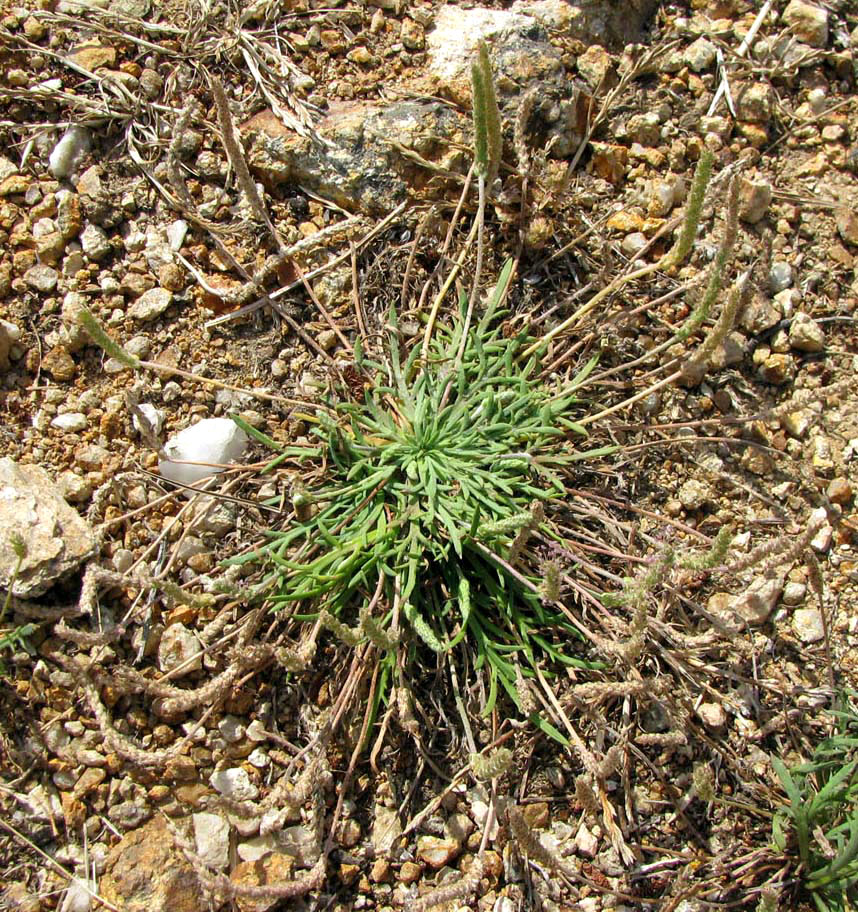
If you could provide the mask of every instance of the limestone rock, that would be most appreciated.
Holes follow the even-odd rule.
[[[708,39],[701,37],[691,44],[683,53],[683,59],[691,70],[698,73],[708,70],[715,62],[716,56],[716,48]]]
[[[661,126],[659,118],[655,112],[650,111],[643,113],[635,114],[630,117],[627,124],[627,130],[633,141],[643,146],[650,147],[658,146],[661,141]]]
[[[159,471],[164,478],[182,484],[192,485],[204,478],[223,472],[222,466],[232,463],[240,459],[248,442],[248,437],[234,422],[226,418],[212,418],[199,421],[170,438],[164,446],[163,451],[166,457],[159,462]]]
[[[120,211],[115,205],[115,199],[106,180],[103,180],[104,172],[100,166],[94,164],[81,175],[76,186],[82,209],[87,218],[94,224],[109,228],[117,224],[121,217]]]
[[[94,546],[93,532],[83,519],[65,501],[47,473],[37,466],[19,465],[11,458],[1,458],[0,466],[0,586],[11,589],[15,597],[30,598],[43,594],[59,579],[75,569],[92,553]],[[22,540],[25,553],[16,577],[15,571],[20,560],[11,546],[14,534]]]
[[[380,804],[376,806],[375,817],[371,834],[371,841],[376,855],[388,854],[400,836],[403,829],[395,808],[388,808]]]
[[[805,599],[807,592],[807,584],[800,582],[789,581],[785,584],[782,596],[782,602],[785,606],[792,607],[796,607],[802,604]]]
[[[128,800],[112,805],[108,811],[108,818],[121,829],[126,831],[137,830],[142,823],[151,817],[151,810],[135,801]]]
[[[237,885],[249,887],[279,885],[293,878],[294,859],[290,856],[276,851],[260,859],[239,863],[229,877]],[[266,912],[281,901],[276,898],[252,898],[237,896],[236,903],[241,912]]]
[[[88,224],[80,234],[80,241],[83,251],[87,258],[93,261],[98,262],[104,259],[111,253],[112,249],[109,239],[105,231],[100,226],[93,224]]]
[[[294,858],[297,865],[303,868],[312,868],[319,856],[319,845],[316,835],[309,827],[299,825],[284,828],[275,834],[276,843],[280,851]]]
[[[586,43],[597,43],[621,49],[628,43],[642,41],[642,29],[657,6],[656,0],[570,0],[516,0],[510,10],[524,12],[534,17],[547,28],[560,31],[573,38]]]
[[[76,365],[65,346],[59,345],[48,351],[42,359],[41,366],[53,379],[59,382],[69,381],[74,378],[76,371]]]
[[[818,608],[799,608],[794,612],[792,624],[797,637],[803,642],[808,644],[818,642],[824,639],[824,627],[822,617]]]
[[[47,294],[53,292],[56,288],[59,277],[57,270],[50,266],[40,264],[36,264],[28,269],[23,276],[25,282],[34,290]]]
[[[764,83],[753,83],[739,87],[736,91],[735,101],[738,118],[742,121],[754,124],[767,124],[771,118],[774,95],[773,91],[769,85]]]
[[[783,20],[799,40],[814,47],[823,48],[827,46],[829,29],[828,22],[828,12],[823,7],[808,3],[803,0],[791,0],[782,14]]]
[[[764,217],[771,203],[772,197],[772,189],[770,183],[762,181],[756,182],[740,177],[739,194],[739,216],[741,220],[750,224],[756,224]]]
[[[825,347],[825,334],[819,324],[808,315],[799,311],[792,320],[789,331],[789,341],[792,348],[804,352],[815,353],[823,351]]]
[[[349,209],[378,213],[391,210],[406,197],[409,191],[421,193],[437,172],[414,162],[413,155],[442,170],[464,172],[466,160],[454,147],[457,142],[465,142],[466,118],[442,104],[405,101],[383,106],[361,102],[334,103],[316,130],[322,142],[315,142],[284,127],[270,110],[262,111],[241,126],[241,130],[248,141],[248,161],[252,171],[266,184],[299,183]]]
[[[273,833],[267,833],[239,843],[237,847],[237,855],[243,861],[253,863],[269,855],[278,849],[278,845],[276,837]]]
[[[575,839],[576,850],[579,855],[588,858],[594,858],[597,854],[599,842],[599,838],[582,822],[578,829]]]
[[[93,42],[78,47],[72,50],[67,58],[68,62],[91,72],[99,68],[105,67],[112,68],[116,61],[116,48],[110,45],[101,45]]]
[[[471,67],[480,40],[487,40],[496,82],[498,102],[503,120],[512,122],[519,109],[521,97],[529,88],[536,88],[537,92],[527,126],[528,140],[560,158],[575,152],[586,129],[586,113],[589,108],[589,94],[566,76],[559,50],[552,45],[538,17],[530,14],[541,4],[530,4],[507,11],[481,8],[465,9],[451,5],[442,7],[436,16],[434,29],[427,36],[428,69],[439,93],[467,107],[471,106]]]
[[[678,496],[681,504],[687,510],[699,510],[711,501],[711,491],[708,485],[694,479],[689,479],[681,486]]]
[[[60,179],[68,177],[77,169],[91,147],[91,139],[89,131],[85,128],[77,125],[71,125],[64,134],[52,151],[49,160],[49,170],[54,177]]]
[[[765,577],[756,578],[745,591],[732,599],[729,607],[751,626],[758,626],[766,622],[774,609],[783,590],[784,584],[784,576],[780,575],[770,579]]]
[[[699,717],[709,729],[720,729],[726,724],[727,716],[723,707],[720,703],[706,702],[700,705],[697,710],[697,714]]]
[[[418,837],[416,858],[434,870],[438,870],[448,864],[457,857],[461,850],[461,846],[458,840],[427,835]]]
[[[9,357],[13,342],[12,337],[12,333],[9,328],[10,324],[6,321],[0,320],[0,371],[7,370],[10,364]]]
[[[219,814],[201,812],[193,815],[194,834],[197,852],[210,868],[223,871],[229,863],[229,841],[230,827],[228,821]]]
[[[1,182],[11,176],[19,174],[18,166],[8,159],[4,157],[0,157],[0,182]]]
[[[836,223],[838,231],[843,240],[852,245],[858,245],[858,215],[853,208],[844,208],[837,211],[836,216]]]
[[[763,381],[775,385],[781,385],[790,381],[795,373],[795,365],[790,354],[773,353],[768,355],[758,367],[758,374]]]
[[[190,673],[199,669],[202,662],[201,645],[196,635],[181,623],[175,623],[166,628],[159,644],[158,655],[159,669],[165,673],[184,665],[182,672],[172,675],[176,677]]]
[[[210,907],[202,893],[196,874],[177,848],[163,818],[157,816],[150,823],[125,835],[108,855],[105,872],[99,882],[99,893],[105,899],[126,912],[204,912]]]
[[[239,801],[251,801],[256,799],[259,793],[257,787],[252,783],[246,770],[240,767],[236,767],[217,771],[211,775],[209,782],[218,792],[226,797]]]
[[[128,309],[127,313],[131,318],[140,322],[148,322],[162,315],[173,301],[173,293],[164,288],[156,287],[148,290],[135,300]]]
[[[608,74],[611,70],[612,64],[611,57],[605,49],[596,44],[590,46],[577,58],[576,65],[579,73],[591,89],[597,89],[606,79]]]

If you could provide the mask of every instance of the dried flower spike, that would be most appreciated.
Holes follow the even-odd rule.
[[[487,755],[473,753],[470,758],[471,768],[476,778],[481,781],[488,781],[504,774],[512,764],[513,754],[509,749],[501,747]]]

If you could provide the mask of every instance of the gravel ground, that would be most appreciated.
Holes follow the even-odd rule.
[[[781,909],[804,908],[794,858],[771,847],[771,811],[784,801],[770,758],[799,763],[831,729],[832,695],[858,684],[857,350],[858,8],[848,0],[754,4],[742,0],[569,4],[559,0],[442,6],[392,0],[264,0],[244,8],[128,0],[58,3],[5,8],[0,19],[0,391],[4,507],[0,511],[0,579],[12,593],[0,618],[0,809],[0,909],[161,909],[414,909],[439,886],[449,910],[756,908],[765,894]],[[490,46],[504,127],[503,167],[489,191],[483,282],[515,258],[509,325],[547,334],[614,281],[614,293],[553,340],[543,362],[555,379],[600,352],[599,379],[587,390],[589,414],[617,404],[671,373],[704,334],[667,345],[693,309],[724,232],[727,178],[738,174],[739,230],[727,283],[752,270],[745,307],[700,376],[664,386],[590,427],[593,446],[621,444],[621,453],[585,462],[563,506],[583,534],[565,602],[591,638],[574,651],[600,669],[569,669],[553,681],[559,704],[545,711],[583,746],[565,749],[502,705],[482,718],[483,678],[462,665],[452,679],[443,663],[413,671],[413,711],[380,712],[360,751],[367,693],[376,684],[368,654],[323,637],[310,667],[294,675],[277,662],[277,647],[300,641],[300,626],[254,610],[238,591],[256,578],[220,563],[249,549],[272,524],[288,524],[296,485],[314,480],[296,465],[261,474],[270,452],[255,438],[206,499],[177,491],[159,472],[162,444],[192,423],[233,414],[278,443],[306,444],[309,427],[295,401],[316,399],[355,369],[354,339],[378,331],[395,303],[405,339],[418,337],[441,274],[461,252],[465,287],[476,263],[466,239],[477,206],[473,192],[442,251],[472,157],[469,67],[480,35]],[[699,572],[669,579],[637,654],[610,662],[597,644],[631,629],[579,595],[625,577],[664,546],[699,547],[725,526],[733,528],[732,567],[761,545],[783,555],[729,576]],[[714,152],[715,176],[692,253],[684,264],[625,283],[617,278],[664,255],[683,212],[696,161]],[[456,705],[461,683],[478,747],[512,748],[511,765],[489,782],[473,776]],[[94,345],[78,319],[88,307],[118,342],[153,368],[135,371]],[[259,184],[266,219],[242,189],[242,161]],[[713,776],[717,800],[703,801],[695,769]],[[233,127],[219,113],[211,78],[222,81]],[[20,560],[14,544],[23,529],[29,554]],[[602,770],[587,787],[588,758]]]

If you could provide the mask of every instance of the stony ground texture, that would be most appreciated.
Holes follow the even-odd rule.
[[[768,814],[783,798],[771,773],[770,754],[796,763],[830,728],[831,694],[858,683],[858,523],[854,492],[858,483],[858,281],[858,5],[847,0],[753,3],[742,1],[449,3],[390,0],[258,0],[252,4],[64,0],[3,9],[0,30],[0,582],[10,593],[0,619],[3,671],[0,705],[0,909],[196,911],[211,908],[407,909],[434,888],[476,876],[446,907],[490,910],[756,907],[763,887],[786,909],[801,901],[790,862],[772,849]],[[567,718],[606,766],[595,811],[576,787],[584,756],[496,713],[475,723],[480,747],[500,738],[515,751],[513,767],[491,787],[469,775],[449,678],[439,667],[414,682],[424,730],[380,718],[361,754],[363,668],[348,651],[324,640],[311,671],[294,676],[273,662],[274,649],[297,634],[217,589],[221,559],[239,553],[288,513],[295,468],[260,476],[267,452],[254,441],[206,501],[184,497],[158,475],[160,446],[196,421],[234,414],[279,442],[301,442],[308,429],[285,396],[312,400],[348,368],[358,328],[378,329],[387,306],[401,303],[403,333],[419,333],[433,272],[472,157],[469,68],[480,36],[489,43],[505,130],[503,165],[490,195],[485,276],[516,257],[513,310],[547,332],[633,262],[654,262],[667,248],[701,152],[714,151],[716,179],[692,256],[680,269],[626,286],[551,348],[547,357],[560,374],[600,348],[604,370],[639,360],[681,326],[719,242],[727,173],[740,174],[740,230],[732,276],[753,266],[753,293],[738,321],[693,385],[669,385],[593,428],[594,443],[622,443],[629,451],[588,466],[568,503],[590,526],[587,573],[628,574],[621,556],[645,557],[659,541],[694,542],[729,524],[738,532],[735,553],[806,533],[824,575],[821,603],[804,560],[732,578],[693,578],[673,597],[688,625],[652,623],[649,645],[628,669],[572,674],[556,686]],[[597,412],[667,375],[682,343],[590,389]],[[278,240],[242,191],[210,79],[222,80],[238,138]],[[86,306],[131,353],[161,368],[135,372],[94,346],[78,321]],[[739,810],[695,798],[691,770],[703,762]],[[355,694],[331,739],[318,723],[344,692]],[[463,251],[475,204],[470,196],[448,257]],[[586,625],[611,633],[603,615],[571,600]],[[491,819],[492,790],[521,814]],[[463,678],[470,708],[479,708],[480,687]],[[607,686],[587,700],[574,687],[591,682]],[[270,896],[230,888],[280,885]],[[176,371],[216,378],[218,389]],[[611,503],[613,521],[592,519]]]

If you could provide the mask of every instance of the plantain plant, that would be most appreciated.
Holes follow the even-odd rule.
[[[464,294],[452,323],[436,328],[427,357],[420,346],[404,352],[394,310],[387,317],[387,354],[381,364],[358,358],[366,377],[363,401],[329,401],[318,414],[303,416],[311,422],[319,445],[309,455],[328,463],[327,480],[317,488],[301,491],[302,504],[310,500],[312,509],[283,530],[269,533],[267,543],[234,562],[264,562],[268,572],[260,588],[273,610],[287,609],[302,619],[320,619],[338,637],[351,645],[365,637],[390,654],[404,648],[412,659],[419,648],[444,655],[464,641],[476,650],[476,666],[487,669],[490,689],[483,711],[491,711],[500,687],[518,704],[517,667],[547,656],[553,663],[584,664],[571,653],[569,644],[577,635],[542,580],[555,570],[526,546],[530,535],[540,530],[551,536],[543,505],[563,495],[562,467],[609,450],[577,451],[566,438],[582,439],[585,431],[569,416],[582,408],[577,391],[596,362],[591,360],[571,382],[551,390],[540,379],[537,359],[518,360],[527,337],[504,338],[501,306],[513,265],[507,262],[483,316],[462,341],[467,304]]]
[[[476,239],[476,268],[470,294],[462,293],[446,324],[436,317],[456,271],[452,271],[432,306],[420,344],[404,344],[395,309],[390,310],[381,332],[386,342],[377,362],[365,357],[355,342],[355,368],[363,381],[301,416],[313,427],[314,448],[281,448],[265,435],[235,418],[249,435],[281,450],[268,469],[297,457],[318,460],[322,483],[293,493],[294,514],[286,528],[269,530],[263,543],[226,563],[262,565],[262,578],[249,595],[300,621],[313,621],[350,646],[372,643],[382,655],[382,679],[396,688],[421,651],[445,656],[460,647],[489,680],[481,711],[491,713],[501,689],[542,729],[563,740],[526,696],[527,680],[541,666],[588,665],[574,653],[578,634],[560,600],[561,569],[546,544],[563,541],[545,506],[565,496],[564,472],[573,463],[612,454],[620,447],[577,448],[587,435],[586,426],[644,396],[646,391],[609,409],[588,413],[580,394],[597,362],[591,358],[573,378],[547,385],[540,360],[553,339],[625,282],[681,262],[688,254],[699,223],[713,159],[705,153],[697,169],[682,230],[673,249],[660,262],[621,277],[553,329],[536,338],[505,333],[503,304],[515,269],[508,261],[479,314],[486,188],[498,173],[503,139],[488,49],[482,43],[473,69],[475,156],[480,204],[470,240]],[[115,343],[86,309],[80,319],[94,342],[131,369],[163,370],[158,364],[139,361]],[[718,291],[735,238],[734,227],[727,233],[705,303],[690,319],[688,335],[702,323]],[[633,603],[639,615],[656,579],[630,582],[618,603]],[[224,384],[171,368],[179,376],[230,388]],[[304,406],[295,399],[258,395]]]

